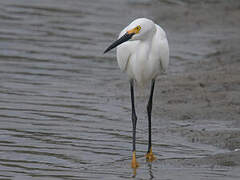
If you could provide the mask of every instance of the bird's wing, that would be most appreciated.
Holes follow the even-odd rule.
[[[157,50],[154,52],[157,53],[157,57],[159,57],[160,64],[161,66],[161,71],[162,69],[165,73],[166,72],[168,67],[169,61],[169,47],[167,37],[165,32],[160,26],[156,24],[156,29],[157,29],[153,42],[153,47],[157,47]]]
[[[129,60],[134,51],[134,50],[136,47],[137,42],[132,41],[128,41],[121,44],[122,45],[117,46],[117,58],[118,64],[122,72],[126,71],[128,63]],[[119,39],[122,36],[126,33],[126,29],[127,27],[124,29],[123,29],[119,35]]]

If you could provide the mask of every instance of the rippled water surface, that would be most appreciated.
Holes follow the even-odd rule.
[[[151,13],[148,9],[148,1],[142,1],[137,5],[136,1],[100,0],[43,0],[39,1],[27,0],[9,0],[0,2],[0,179],[124,179],[131,178],[135,174],[130,167],[131,155],[131,130],[129,92],[126,78],[118,68],[112,52],[106,55],[102,53],[105,48],[117,35],[120,30],[137,16],[152,17]],[[153,129],[154,147],[158,160],[151,165],[145,162],[144,154],[147,148],[147,127],[146,114],[140,110],[137,115],[142,119],[138,124],[138,158],[141,165],[137,172],[136,178],[143,179],[162,179],[192,177],[198,176],[216,179],[227,176],[229,172],[227,168],[218,168],[214,170],[206,168],[185,168],[181,171],[173,165],[160,164],[162,159],[201,157],[207,154],[213,154],[222,150],[206,145],[192,145],[183,138],[175,136],[163,130],[166,127],[179,126],[174,123],[158,121]],[[175,54],[176,58],[182,54]]]

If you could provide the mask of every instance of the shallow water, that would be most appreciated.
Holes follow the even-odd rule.
[[[130,106],[127,81],[125,76],[119,71],[113,52],[103,56],[104,50],[123,27],[138,16],[153,17],[149,9],[149,1],[142,1],[137,5],[136,1],[98,0],[46,0],[38,1],[26,0],[22,1],[14,0],[0,1],[0,125],[0,179],[9,179],[122,179],[132,178],[135,174],[130,167],[131,155],[131,133]],[[158,160],[152,164],[146,163],[144,156],[147,146],[147,129],[146,114],[140,110],[138,114],[139,118],[137,140],[138,158],[141,165],[136,174],[137,179],[187,179],[223,179],[227,177],[238,180],[237,169],[229,167],[188,167],[165,163],[160,160],[195,158],[226,151],[209,145],[193,144],[184,139],[165,130],[166,126],[176,128],[182,125],[174,122],[167,122],[163,120],[154,122],[153,135],[154,147]],[[181,58],[183,50],[175,48],[176,52],[172,58]],[[182,70],[176,63],[171,72],[178,72]],[[191,54],[185,53],[184,58]],[[175,42],[174,37],[171,42]]]

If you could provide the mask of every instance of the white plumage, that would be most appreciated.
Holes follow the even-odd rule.
[[[138,84],[143,85],[152,79],[155,79],[157,75],[159,75],[161,71],[166,71],[169,63],[169,51],[168,42],[165,31],[161,27],[150,20],[145,18],[140,18],[135,20],[122,30],[118,37],[121,37],[128,31],[139,25],[141,26],[141,30],[138,34],[128,41],[117,46],[117,58],[118,64],[121,70],[122,71],[128,74],[129,79],[134,79]]]
[[[148,120],[149,137],[148,150],[146,156],[147,161],[151,162],[156,159],[152,152],[151,129],[151,117],[153,97],[155,82],[156,77],[163,71],[166,71],[169,63],[169,49],[168,42],[165,31],[161,27],[150,20],[145,18],[140,18],[135,20],[122,30],[120,34],[118,39],[109,46],[104,52],[105,53],[116,47],[117,47],[117,59],[119,67],[122,71],[127,73],[130,81],[130,86],[132,109],[132,114],[133,136],[133,143],[132,168],[136,168],[139,166],[136,160],[136,132],[137,118],[135,109],[134,94],[134,82],[142,86],[144,86],[147,82],[151,82],[151,89],[149,98],[147,106]]]

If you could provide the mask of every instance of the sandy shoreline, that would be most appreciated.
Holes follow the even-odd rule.
[[[167,76],[160,77],[157,83],[157,87],[154,114],[166,120],[175,121],[184,124],[181,128],[170,129],[171,132],[179,134],[189,140],[190,142],[208,144],[225,149],[229,150],[230,152],[196,160],[188,160],[188,163],[207,164],[216,164],[229,166],[240,165],[240,151],[235,151],[240,148],[240,74],[240,49],[239,45],[240,39],[240,23],[240,2],[232,1],[231,2],[217,1],[215,3],[190,1],[187,3],[175,3],[176,8],[171,9],[160,2],[154,5],[153,10],[154,17],[168,29],[170,45],[172,49],[170,70]],[[189,54],[181,55],[181,46],[189,47]],[[184,6],[184,8],[177,8],[179,6]]]

